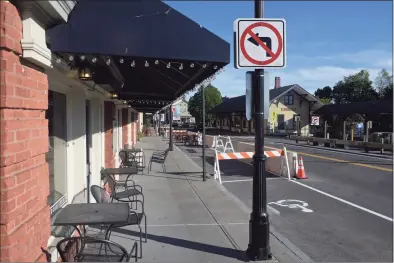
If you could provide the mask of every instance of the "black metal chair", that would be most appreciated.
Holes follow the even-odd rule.
[[[138,167],[138,162],[136,159],[135,155],[124,150],[120,150],[119,155],[121,162],[121,166],[124,167]]]
[[[133,150],[128,149],[124,149],[120,150],[119,155],[121,162],[121,167],[136,167],[138,172],[143,172],[143,171],[145,167],[145,155],[143,151],[141,150],[137,150],[133,148]]]
[[[126,249],[122,246],[114,242],[109,240],[99,239],[88,237],[71,237],[60,240],[56,247],[59,254],[61,258],[62,262],[128,262],[135,248],[135,259],[137,262],[137,243],[135,243],[132,250],[129,255]]]
[[[110,195],[112,200],[116,200],[120,202],[127,202],[132,204],[135,203],[136,205],[136,209],[138,209],[138,202],[133,202],[138,199],[140,196],[142,199],[140,204],[144,205],[144,197],[142,187],[141,185],[137,185],[133,180],[128,177],[126,180],[115,180],[114,174],[109,174],[102,171],[102,176],[106,179],[105,181],[109,186],[112,192]],[[118,188],[124,188],[119,191]]]
[[[143,242],[141,223],[144,218],[145,234],[145,242],[147,242],[147,219],[146,215],[144,211],[144,207],[142,204],[142,211],[139,213],[131,210],[128,218],[128,222],[123,224],[119,224],[103,226],[102,227],[106,228],[104,236],[105,236],[105,239],[109,239],[113,228],[118,228],[133,225],[137,225],[140,231],[140,256],[142,259],[142,240]],[[96,185],[91,185],[91,192],[93,196],[97,203],[111,203],[113,200],[110,195],[105,189],[100,187]],[[134,200],[133,202],[142,202],[139,200]]]
[[[155,163],[162,164],[163,172],[165,173],[166,171],[165,166],[165,162],[169,152],[169,149],[164,150],[166,151],[160,152],[154,152],[151,157],[149,163],[148,170],[148,174],[152,169],[152,164]]]

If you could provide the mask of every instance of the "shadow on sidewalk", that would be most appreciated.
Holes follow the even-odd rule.
[[[165,176],[166,174],[170,174],[168,173],[161,173],[164,175],[160,176],[162,175],[156,175],[150,174],[145,176],[151,176],[161,178],[173,179],[180,180],[196,181],[200,181],[203,179],[199,180],[198,180],[194,178],[189,178],[193,176],[186,175],[185,177],[181,177]]]
[[[192,177],[201,177],[202,175],[202,171],[200,172],[158,172],[156,173],[166,174],[175,175],[179,175],[183,176],[181,175]]]
[[[240,251],[232,248],[221,247],[192,241],[173,237],[164,236],[151,234],[147,234],[148,241],[152,240],[163,243],[194,250],[223,256],[239,260],[239,261],[248,262],[246,254],[244,251]],[[118,233],[126,235],[130,235],[135,237],[139,237],[139,232],[131,230],[118,228],[111,231],[114,233]],[[117,236],[123,238],[123,236]]]

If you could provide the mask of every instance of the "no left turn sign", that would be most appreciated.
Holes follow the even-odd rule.
[[[283,68],[286,66],[285,37],[285,25],[286,23],[284,19],[238,19],[234,22],[235,42],[234,66],[237,68]]]

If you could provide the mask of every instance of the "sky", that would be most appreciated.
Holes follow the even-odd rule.
[[[392,72],[392,52],[393,22],[392,18],[393,8],[391,1],[264,1],[264,18],[284,18],[286,22],[286,41],[287,64],[285,69],[268,69],[270,88],[274,86],[274,77],[279,76],[281,80],[281,85],[297,84],[312,93],[318,88],[333,86],[344,77],[358,72],[363,68],[370,72],[370,79],[374,81],[379,71],[384,68]],[[231,44],[231,61],[224,71],[211,83],[220,90],[223,96],[233,97],[245,94],[245,74],[246,70],[234,68],[233,55],[233,22],[238,18],[254,18],[254,2],[250,1],[166,1],[167,4],[187,16]]]

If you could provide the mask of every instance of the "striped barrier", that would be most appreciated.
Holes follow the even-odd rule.
[[[283,150],[264,151],[264,155],[268,158],[266,162],[266,171],[272,172],[281,176],[285,176],[290,180],[290,176],[289,163],[286,149],[284,146]],[[254,152],[242,152],[222,153],[215,150],[214,176],[214,178],[218,180],[222,185],[220,168],[219,161],[224,160],[234,160],[249,159],[253,158]],[[273,157],[281,157],[279,160]],[[278,161],[275,161],[271,162],[269,161],[274,159]]]
[[[239,159],[248,159],[253,158],[254,152],[236,152],[232,153],[217,153],[217,159],[220,160]],[[268,157],[278,157],[283,156],[284,152],[283,150],[281,151],[264,151],[264,155]]]

